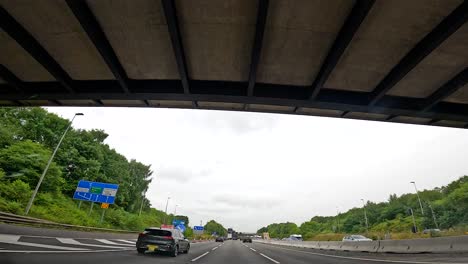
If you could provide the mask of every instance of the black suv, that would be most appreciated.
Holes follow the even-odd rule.
[[[252,238],[250,237],[244,237],[243,239],[242,237],[242,242],[245,243],[252,243]]]
[[[185,238],[180,230],[176,229],[149,228],[148,228],[146,228],[144,232],[140,233],[136,245],[137,251],[142,254],[146,251],[165,252],[169,252],[171,256],[176,257],[180,251],[180,253],[188,253],[190,246],[190,242]]]

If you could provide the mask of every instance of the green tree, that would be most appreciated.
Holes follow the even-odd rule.
[[[37,183],[45,167],[47,162],[52,153],[40,144],[32,142],[31,139],[14,143],[6,148],[0,150],[0,168],[10,177],[7,179],[19,179],[31,186],[36,186]],[[55,162],[52,162],[42,183],[40,191],[46,192],[49,191],[60,191],[64,181],[61,175],[60,169]]]
[[[227,230],[222,225],[218,223],[214,220],[210,220],[210,221],[206,223],[204,227],[205,233],[210,234],[210,235],[214,233],[221,236],[226,236],[227,234]]]

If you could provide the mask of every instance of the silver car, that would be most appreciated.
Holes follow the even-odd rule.
[[[361,235],[348,235],[350,236],[346,236],[341,240],[344,241],[349,241],[353,242],[360,241],[372,241],[372,239],[366,237]]]

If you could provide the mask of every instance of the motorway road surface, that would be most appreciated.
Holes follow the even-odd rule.
[[[167,255],[148,253],[142,255],[137,253],[134,245],[136,238],[136,234],[116,234],[69,231],[0,225],[0,264],[23,263],[65,263],[69,264],[98,263],[111,263],[115,264],[132,263],[177,263],[210,264],[220,263],[227,264],[244,263],[249,264],[308,263],[335,263],[344,264],[367,263],[412,263],[416,264],[449,263],[468,263],[468,254],[381,254],[323,251],[264,244],[256,242],[245,244],[239,241],[227,241],[223,243],[210,242],[192,243],[190,253],[182,254],[175,258]]]

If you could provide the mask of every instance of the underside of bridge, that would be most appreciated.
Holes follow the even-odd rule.
[[[323,116],[452,127],[468,128],[468,0],[395,0],[391,1],[351,0],[85,0],[0,0],[0,106],[126,106],[233,110]]]

